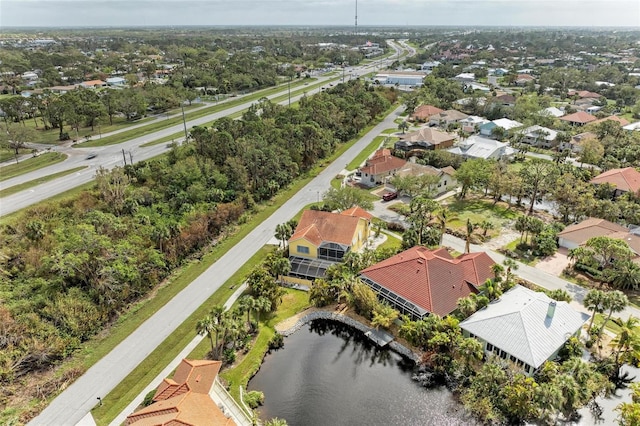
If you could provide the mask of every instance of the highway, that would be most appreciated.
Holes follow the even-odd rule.
[[[266,220],[255,228],[249,234],[131,334],[54,399],[48,407],[29,424],[36,425],[75,425],[96,405],[98,396],[103,398],[180,325],[194,311],[201,305],[244,264],[252,257],[255,252],[272,238],[276,225],[288,221],[305,206],[317,201],[319,195],[325,192],[329,187],[332,179],[385,129],[396,127],[395,121],[403,107],[395,110],[326,168],[314,179],[284,204]],[[356,71],[358,75],[367,74],[371,64]],[[107,164],[117,165],[118,160],[112,157]],[[163,144],[152,148],[159,148],[158,154],[166,149]],[[181,127],[171,130],[168,134],[176,133]],[[114,147],[118,150],[123,148],[122,144]]]
[[[82,166],[89,166],[75,173],[67,175],[0,199],[0,216],[4,216],[86,183],[94,179],[96,170],[102,167],[109,169],[124,165],[123,149],[129,162],[130,151],[134,162],[148,159],[169,151],[168,144],[161,144],[145,147],[140,146],[149,142],[170,136],[184,130],[183,124],[181,123],[144,136],[128,140],[118,144],[100,147],[84,148],[57,147],[56,151],[69,155],[65,161],[46,167],[0,182],[0,189],[4,189],[60,172]],[[187,122],[187,128],[208,123],[223,117],[246,110],[255,102],[248,102],[196,119]],[[381,65],[380,61],[375,61],[363,66],[353,67],[351,73],[353,77],[358,77],[368,74]],[[397,52],[416,52],[409,47],[392,41],[388,41],[390,46]],[[319,77],[318,82],[327,82],[342,79],[339,75]],[[271,99],[288,94],[288,89],[284,86],[282,90],[267,97]],[[310,95],[321,91],[321,86],[316,89],[307,91],[306,95]],[[304,94],[290,97],[292,102],[299,100]],[[382,61],[383,64],[392,62],[393,56]],[[91,153],[95,153],[96,157],[88,160],[85,158]],[[288,99],[279,103],[284,106],[288,103]],[[299,86],[294,90],[300,90]]]

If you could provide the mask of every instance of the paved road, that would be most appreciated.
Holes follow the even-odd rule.
[[[325,192],[330,186],[330,181],[377,136],[385,129],[392,127],[402,108],[398,108],[344,153],[265,221],[258,226],[187,287],[144,323],[54,400],[31,424],[48,425],[75,424],[96,405],[97,396],[104,397],[163,341],[194,311],[203,303],[252,256],[255,252],[272,238],[276,225],[288,221],[305,206],[317,201],[318,195]]]
[[[144,136],[132,139],[116,145],[90,148],[67,148],[59,147],[55,149],[70,156],[63,162],[33,171],[4,181],[0,183],[0,190],[46,176],[81,166],[88,166],[87,168],[70,175],[65,176],[18,193],[0,199],[0,216],[6,215],[90,181],[95,177],[96,170],[101,167],[110,169],[124,163],[123,149],[129,162],[129,151],[135,162],[153,157],[168,151],[167,143],[148,147],[140,147],[145,143],[166,137],[184,130],[183,123]],[[187,128],[208,123],[219,118],[247,109],[254,102],[247,102],[240,105],[187,122]],[[364,75],[374,70],[379,64],[371,63],[360,67],[354,67],[352,73],[357,76]],[[319,77],[318,82],[325,82],[340,78],[339,76]],[[287,94],[287,88],[268,97],[273,98]],[[390,41],[391,47],[397,51],[404,51],[402,47]],[[90,152],[98,155],[94,158],[89,160],[85,159]],[[314,94],[322,89],[307,90],[307,95]],[[303,94],[290,97],[294,102],[301,98]],[[387,58],[384,62],[391,62]],[[288,100],[280,103],[286,104]]]

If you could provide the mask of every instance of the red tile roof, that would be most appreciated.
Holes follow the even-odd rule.
[[[362,271],[362,275],[432,313],[442,316],[448,315],[457,308],[457,300],[477,292],[477,287],[481,286],[487,279],[495,277],[491,268],[495,263],[485,252],[460,255],[458,258],[452,258],[445,248],[430,250],[424,247],[416,246],[370,267]]]
[[[232,426],[236,423],[231,419],[226,417],[209,395],[211,389],[221,366],[221,361],[191,360],[184,359],[176,370],[173,379],[165,379],[158,388],[154,397],[154,403],[128,416],[126,420],[127,425],[143,426],[174,425]]]
[[[565,121],[579,123],[583,124],[591,122],[596,120],[596,117],[588,113],[583,111],[578,112],[561,117],[558,119]]]
[[[371,220],[374,216],[368,212],[360,207],[359,206],[355,206],[351,208],[344,211],[340,213],[341,215],[358,217],[367,220]]]
[[[600,119],[596,120],[590,123],[593,124],[598,124],[609,120],[612,121],[617,122],[621,127],[630,124],[628,120],[625,119],[618,116],[610,116]]]
[[[402,167],[406,164],[406,161],[390,154],[390,150],[386,149],[382,149],[377,151],[374,156],[367,160],[366,165],[360,168],[360,172],[372,175],[376,175],[390,172],[398,169]]]
[[[582,91],[570,91],[568,92],[568,96],[572,96],[576,94],[581,98],[592,98],[596,99],[601,97],[603,96],[597,93],[584,90]]]
[[[417,119],[426,120],[433,115],[438,114],[444,111],[432,105],[422,105],[416,108],[411,116],[412,118]]]
[[[601,184],[608,183],[612,185],[617,189],[621,191],[637,193],[640,189],[640,173],[634,167],[626,167],[628,168],[616,169],[612,169],[602,173],[594,178],[590,181],[593,184]]]
[[[323,242],[333,242],[350,246],[360,220],[359,211],[350,212],[350,208],[341,214],[312,210],[305,210],[294,233],[290,239],[292,241],[303,238],[318,246]],[[366,220],[369,220],[371,216],[365,212],[370,217],[361,217]]]

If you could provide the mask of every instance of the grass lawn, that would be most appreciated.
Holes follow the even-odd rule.
[[[88,166],[81,166],[75,168],[56,173],[36,179],[17,185],[1,190],[0,191],[0,197],[5,197],[24,190],[28,189],[32,187],[55,179],[64,176],[74,173],[78,171],[86,168]]]
[[[1,151],[0,149],[0,163],[11,160],[15,163],[15,153],[11,150],[6,150],[2,149]],[[30,153],[32,151],[29,149],[20,149],[19,151],[19,155],[22,155]]]
[[[272,337],[275,333],[275,325],[283,320],[292,316],[300,312],[309,307],[308,293],[303,291],[291,289],[286,289],[286,293],[282,300],[281,304],[275,313],[272,313],[270,317],[264,319],[261,323],[258,335],[254,341],[253,346],[249,353],[231,368],[222,372],[221,375],[227,382],[229,386],[229,393],[239,402],[239,385],[245,388],[248,382],[258,370],[267,351],[269,342]],[[203,351],[206,353],[209,349],[209,342],[202,341],[199,347],[191,354],[202,356]]]
[[[120,117],[114,117],[113,121],[113,125],[106,123],[96,126],[93,131],[90,127],[79,127],[77,137],[75,129],[71,129],[68,125],[65,125],[64,132],[68,133],[71,138],[80,141],[84,140],[87,135],[97,139],[101,133],[106,133],[125,128],[142,123],[154,120],[154,117],[148,117],[133,121],[128,121],[124,118]],[[24,121],[27,127],[31,127],[37,131],[37,138],[35,142],[54,145],[60,143],[59,136],[59,129],[54,129],[44,130],[42,123],[39,119],[37,129],[33,120]]]
[[[515,210],[505,207],[506,203],[498,203],[494,206],[492,202],[476,199],[466,199],[462,200],[456,199],[454,201],[447,204],[447,209],[456,217],[449,222],[449,227],[454,228],[461,228],[465,226],[468,218],[473,223],[479,223],[486,220],[492,222],[498,229],[510,221],[516,219],[520,214]]]
[[[0,168],[0,181],[2,181],[51,165],[64,161],[68,157],[62,153],[52,152],[48,152],[32,158],[27,159],[17,164],[6,165]]]
[[[397,128],[390,128],[382,131],[382,134],[391,134],[395,133],[399,131]]]
[[[92,413],[98,425],[108,424],[141,392],[196,335],[195,330],[196,323],[210,311],[213,306],[224,303],[244,280],[254,266],[263,260],[275,247],[264,246],[204,303],[143,361],[115,388],[103,399],[103,405],[95,407]],[[212,255],[208,259],[185,268],[183,273],[171,284],[172,287],[178,285],[183,288],[193,280],[217,259]],[[205,347],[202,357],[206,354],[209,343],[208,339],[204,339],[198,348]]]
[[[385,249],[389,248],[398,249],[400,248],[402,244],[402,240],[397,238],[391,234],[384,232],[387,237],[386,241],[377,248]]]

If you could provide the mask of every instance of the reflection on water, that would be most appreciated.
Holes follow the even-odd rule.
[[[413,363],[389,350],[377,348],[360,332],[345,325],[331,321],[316,320],[286,339],[284,348],[267,356],[259,372],[249,383],[249,390],[262,390],[265,395],[265,405],[260,409],[261,418],[266,419],[277,417],[286,419],[291,426],[304,425],[470,425],[477,424],[466,416],[462,407],[446,388],[424,389],[412,381]]]

